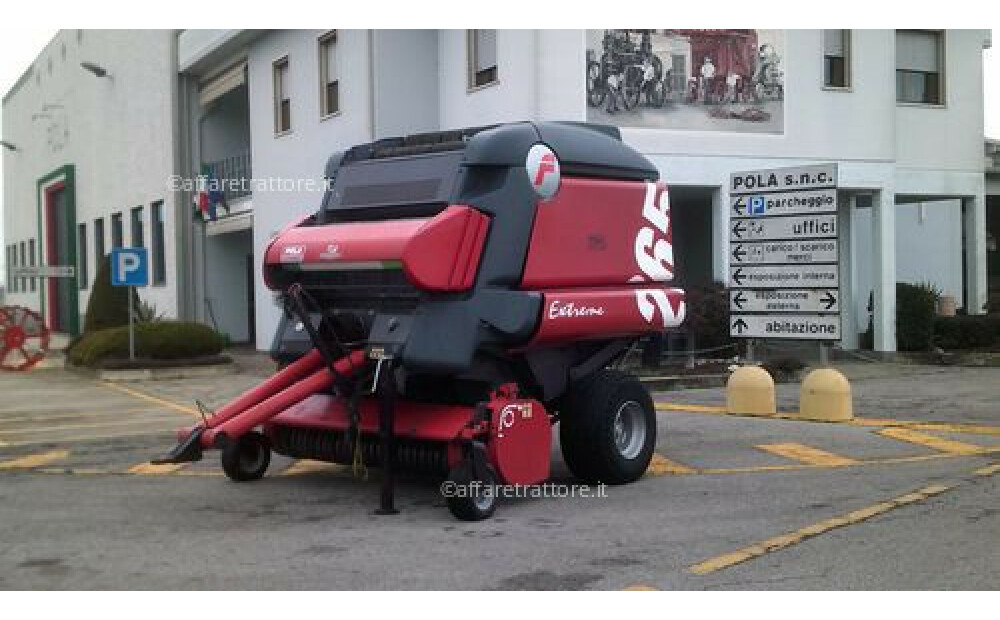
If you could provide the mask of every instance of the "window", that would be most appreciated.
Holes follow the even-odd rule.
[[[322,37],[319,41],[320,94],[321,98],[321,116],[325,117],[339,111],[339,75],[337,59],[337,31],[332,31]]]
[[[942,75],[943,59],[942,32],[901,30],[896,32],[896,71],[897,101],[902,103],[943,104],[943,82]]]
[[[19,262],[22,267],[27,266],[26,255],[26,245],[24,241],[22,241],[19,246],[20,252],[20,257]],[[19,287],[22,292],[26,292],[27,288],[26,279],[25,277],[20,278],[20,283]]]
[[[95,255],[98,266],[105,256],[106,252],[104,226],[104,218],[97,218],[94,223],[94,239]]]
[[[89,280],[88,267],[89,266],[87,232],[85,222],[78,225],[78,243],[77,252],[78,262],[77,279],[80,290],[87,289]]]
[[[122,213],[116,213],[111,215],[111,234],[112,248],[119,248],[123,247],[123,232]]]
[[[823,30],[824,60],[824,86],[835,88],[846,88],[850,86],[850,46],[851,30]]]
[[[164,235],[163,206],[163,201],[157,201],[152,204],[151,209],[151,232],[152,254],[152,281],[153,285],[166,285]]]
[[[29,264],[33,267],[36,266],[36,253],[35,240],[31,239],[28,243]],[[37,278],[32,278],[29,280],[30,284],[30,288],[31,292],[35,292],[37,287]]]
[[[13,270],[17,267],[16,254],[16,245],[8,245],[6,258],[7,270],[7,277],[6,281],[11,293],[17,292],[17,279],[12,276]]]
[[[289,59],[286,57],[274,62],[273,70],[274,90],[274,95],[275,133],[280,135],[291,130],[291,118],[290,101],[288,89]]]
[[[144,208],[140,206],[135,208],[131,209],[130,218],[130,223],[132,247],[140,248],[144,246],[143,213]]]
[[[467,30],[469,88],[475,88],[485,86],[496,82],[498,78],[497,69],[497,30]]]

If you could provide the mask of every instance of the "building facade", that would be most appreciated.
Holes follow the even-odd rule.
[[[142,299],[165,316],[178,315],[178,248],[175,238],[178,204],[166,181],[175,170],[176,82],[176,35],[169,31],[134,31],[61,30],[3,99],[4,187],[3,203],[5,263],[7,269],[23,266],[58,265],[75,267],[75,277],[42,279],[7,277],[6,303],[40,310],[53,331],[79,334],[99,259],[114,247],[141,246],[149,250],[152,284],[141,292]]]
[[[732,172],[823,163],[838,164],[844,348],[857,348],[860,333],[873,326],[875,350],[895,350],[895,281],[931,282],[972,314],[986,311],[988,283],[987,188],[983,150],[982,50],[990,44],[987,30],[910,31],[872,30],[647,30],[324,30],[306,31],[186,30],[163,39],[176,45],[159,92],[174,114],[158,135],[133,148],[149,150],[156,138],[172,140],[173,158],[163,155],[164,173],[221,182],[201,218],[189,206],[205,195],[189,184],[162,196],[174,218],[166,223],[170,266],[162,309],[213,325],[236,340],[267,349],[282,311],[259,277],[262,254],[272,235],[292,220],[315,211],[321,201],[325,160],[337,150],[383,137],[520,120],[586,121],[619,125],[624,140],[645,154],[660,170],[671,191],[679,280],[687,287],[728,280],[728,179]],[[44,140],[26,117],[46,103],[44,96],[16,110],[22,140]],[[26,242],[36,227],[34,222],[7,228],[7,248]],[[40,179],[69,160],[57,157],[33,167],[27,178]],[[100,204],[148,205],[162,198],[121,195],[106,200]],[[26,187],[4,204],[26,204],[38,188]],[[105,83],[79,70],[77,90]],[[8,131],[6,99],[4,138],[16,142]],[[81,215],[91,228],[98,213]],[[22,154],[5,152],[6,166]],[[25,293],[8,291],[16,304]]]

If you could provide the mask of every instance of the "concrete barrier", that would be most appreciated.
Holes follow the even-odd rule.
[[[837,422],[853,420],[853,409],[851,388],[848,380],[843,374],[833,368],[822,368],[810,372],[802,382],[800,393],[800,403],[799,412],[790,416],[798,419]]]
[[[742,415],[776,415],[776,401],[774,381],[767,371],[757,366],[741,366],[732,373],[726,385],[726,407],[728,413]]]

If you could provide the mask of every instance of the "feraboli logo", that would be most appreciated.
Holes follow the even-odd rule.
[[[301,262],[304,260],[305,254],[305,245],[290,245],[282,248],[280,256],[280,262],[286,263]]]
[[[531,402],[527,403],[512,403],[507,405],[502,409],[498,420],[497,431],[497,437],[500,438],[504,437],[505,431],[513,427],[518,418],[523,419],[531,419],[533,415]]]
[[[529,180],[534,190],[541,198],[546,199],[552,198],[558,191],[560,184],[560,167],[558,159],[553,151],[546,144],[536,143],[528,152],[525,165]]]
[[[328,260],[340,258],[341,254],[339,245],[335,244],[328,244],[325,250],[318,255],[320,259]]]
[[[673,279],[674,271],[669,196],[666,188],[659,189],[656,183],[647,182],[642,210],[645,225],[640,228],[635,238],[634,251],[636,262],[641,274],[632,277],[629,282],[668,282]],[[639,312],[648,323],[653,323],[657,310],[661,316],[663,327],[678,325],[683,319],[684,309],[682,304],[675,313],[664,288],[648,288],[636,290],[636,298]]]

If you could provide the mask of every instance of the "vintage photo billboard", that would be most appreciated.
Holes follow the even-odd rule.
[[[707,131],[783,133],[783,91],[784,31],[741,29],[719,30],[651,30],[589,30],[587,34],[586,92],[588,121],[621,126]]]

